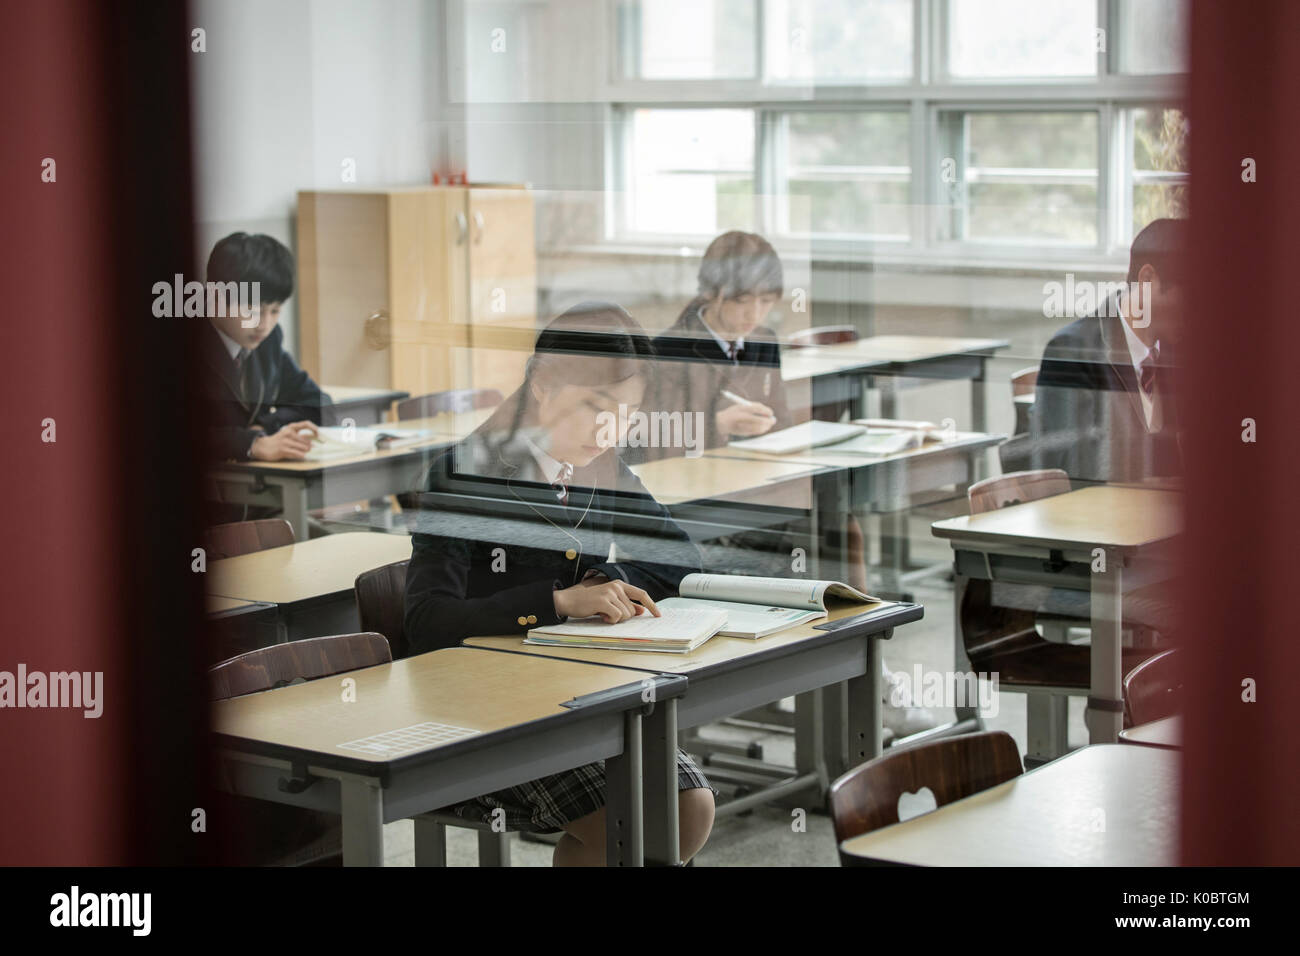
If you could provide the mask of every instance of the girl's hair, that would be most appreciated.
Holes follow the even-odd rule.
[[[509,406],[509,422],[494,415],[488,426],[505,427],[504,441],[512,440],[535,401],[531,390],[534,383],[547,387],[569,385],[593,387],[618,383],[639,375],[646,380],[647,394],[653,386],[655,353],[650,338],[640,324],[617,304],[589,300],[572,307],[554,319],[539,333],[532,356],[528,359],[523,384],[502,410]]]
[[[730,231],[715,238],[708,247],[701,262],[698,277],[699,298],[708,302],[718,298],[731,299],[746,294],[781,294],[783,290],[783,272],[779,257],[769,242],[757,234],[738,231]]]

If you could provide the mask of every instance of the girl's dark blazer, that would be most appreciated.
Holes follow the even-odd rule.
[[[560,504],[523,438],[529,430],[512,428],[510,407],[518,400],[518,393],[475,433],[437,458],[427,472],[416,520],[405,598],[405,633],[413,654],[453,646],[469,636],[518,633],[534,625],[558,623],[552,592],[578,583],[593,569],[646,590],[656,600],[676,594],[682,577],[700,569],[700,556],[693,543],[611,449],[573,476],[567,505]]]

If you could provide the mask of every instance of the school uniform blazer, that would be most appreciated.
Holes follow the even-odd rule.
[[[253,426],[259,426],[269,435],[290,422],[308,420],[320,425],[327,419],[332,420],[330,399],[283,347],[283,331],[279,326],[247,357],[246,392],[241,394],[239,372],[216,330],[205,321],[200,334],[204,373],[201,388],[207,415],[210,454],[217,460],[247,460],[249,447],[259,433]]]
[[[772,431],[794,425],[781,373],[779,340],[770,329],[760,326],[746,336],[738,361],[732,362],[699,316],[699,302],[691,302],[674,324],[653,340],[657,357],[656,386],[652,402],[643,404],[650,410],[703,414],[704,448],[725,447],[731,436],[720,434],[714,416],[732,403],[720,394],[725,390],[771,407],[776,419]],[[682,456],[686,449],[674,448],[641,448],[635,460]]]
[[[592,569],[645,590],[656,600],[676,594],[682,577],[700,569],[700,556],[693,543],[612,450],[573,474],[567,506],[560,503],[521,436],[504,441],[489,426],[497,422],[496,416],[475,433],[434,460],[428,472],[415,523],[405,598],[405,635],[413,654],[453,646],[469,636],[519,633],[534,625],[559,623],[553,600],[553,591],[578,584]]]
[[[1096,314],[1080,319],[1058,332],[1046,346],[1035,390],[1035,400],[1030,414],[1031,458],[1033,468],[1062,468],[1074,482],[1136,481],[1148,477],[1180,475],[1182,468],[1176,411],[1177,397],[1172,383],[1176,369],[1163,365],[1157,372],[1157,392],[1165,425],[1159,432],[1148,432],[1135,372],[1116,305],[1112,302],[1109,315]]]

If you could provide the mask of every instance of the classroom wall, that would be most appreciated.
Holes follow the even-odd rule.
[[[445,130],[436,120],[436,105],[442,101],[442,0],[386,0],[381,8],[348,0],[193,0],[190,20],[206,31],[206,53],[191,53],[196,167],[197,247],[204,259],[217,239],[236,230],[264,232],[295,248],[297,191],[344,187],[342,161],[355,160],[355,186],[409,184],[428,181],[430,168],[446,150]],[[292,299],[281,320],[292,348],[296,346],[296,313]]]

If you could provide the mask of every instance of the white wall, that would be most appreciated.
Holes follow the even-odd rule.
[[[356,160],[356,186],[427,183],[431,169],[446,150],[446,131],[440,120],[443,37],[441,0],[386,0],[382,3],[362,3],[351,0],[192,0],[192,24],[206,30],[206,53],[192,53],[196,171],[196,241],[203,261],[217,239],[234,231],[264,232],[295,248],[296,194],[301,189],[341,188],[343,159]],[[295,296],[282,319],[289,342],[296,342]]]

